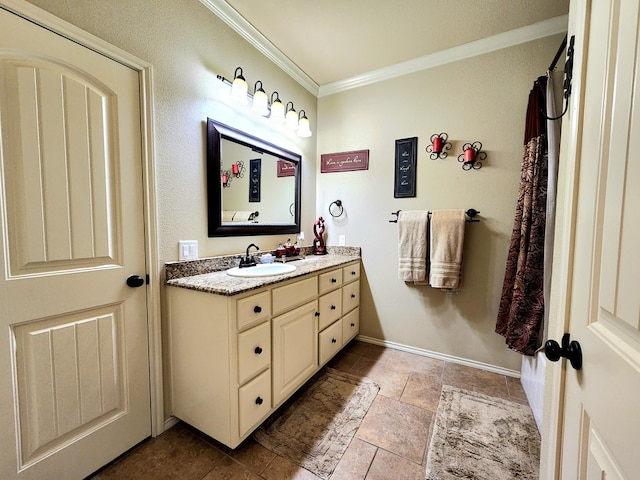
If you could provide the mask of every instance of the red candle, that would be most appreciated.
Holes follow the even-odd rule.
[[[237,163],[233,163],[235,164],[232,164],[232,173],[236,175],[239,173],[239,167]]]
[[[226,174],[222,174],[222,184],[225,185],[228,183],[228,175]]]
[[[464,159],[465,163],[472,162],[474,162],[476,154],[476,152],[474,148],[470,147],[464,150]]]
[[[433,152],[436,153],[440,153],[442,150],[442,138],[440,137],[435,137],[433,140]]]

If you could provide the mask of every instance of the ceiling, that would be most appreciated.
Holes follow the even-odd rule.
[[[394,65],[427,56],[456,47],[563,16],[568,12],[569,0],[318,0],[200,0],[204,3],[224,4],[227,11],[239,15],[270,43],[318,86],[340,82]]]

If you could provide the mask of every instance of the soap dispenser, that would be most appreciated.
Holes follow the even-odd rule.
[[[277,258],[281,258],[285,256],[286,255],[286,251],[284,246],[283,246],[281,242],[280,242],[276,250],[276,256]]]

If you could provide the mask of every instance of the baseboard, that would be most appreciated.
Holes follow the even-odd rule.
[[[355,339],[363,342],[378,345],[432,358],[467,366],[519,379],[521,375],[519,371],[485,363],[441,353],[436,352],[378,339],[361,335],[358,335]]]
[[[164,424],[164,431],[165,431],[177,424],[180,420],[177,417],[171,416],[169,418],[165,419]]]

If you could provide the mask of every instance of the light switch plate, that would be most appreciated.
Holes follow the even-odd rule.
[[[338,242],[339,246],[345,246],[346,244],[346,239],[345,235],[339,235],[339,240]]]
[[[198,240],[188,240],[186,241],[179,241],[179,260],[194,260],[198,259]]]

